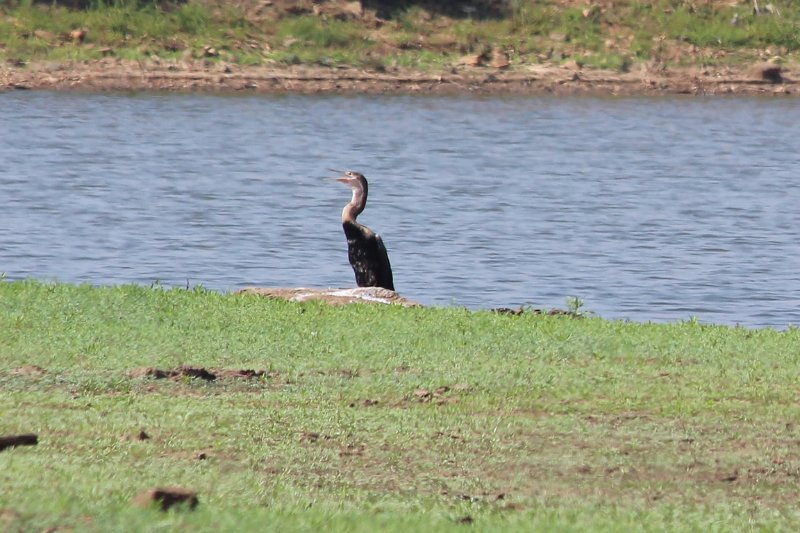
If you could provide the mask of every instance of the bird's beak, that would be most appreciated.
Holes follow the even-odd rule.
[[[342,171],[334,169],[327,169],[328,171],[336,173],[341,174],[341,176],[333,177],[328,177],[327,179],[338,181],[344,183],[349,183],[350,178],[344,175],[344,171]]]

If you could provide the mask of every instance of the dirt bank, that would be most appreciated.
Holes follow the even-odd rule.
[[[425,73],[395,69],[379,72],[356,69],[300,66],[288,67],[250,67],[233,64],[199,61],[174,63],[129,61],[107,58],[101,60],[77,63],[35,63],[27,65],[0,65],[0,89],[68,90],[89,91],[146,91],[288,93],[445,94],[661,95],[680,94],[703,95],[800,95],[800,69],[797,65],[781,66],[758,64],[735,69],[726,67],[702,69],[649,69],[641,66],[625,73],[542,64],[515,70],[505,70],[486,67],[460,67],[441,72]]]

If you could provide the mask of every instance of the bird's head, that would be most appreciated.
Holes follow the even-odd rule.
[[[353,171],[343,171],[341,176],[334,179],[350,187],[352,191],[352,199],[344,208],[342,219],[351,222],[355,221],[355,217],[362,212],[366,204],[368,193],[368,184],[363,174]]]
[[[348,170],[343,172],[341,177],[335,178],[335,180],[345,184],[353,189],[362,188],[366,182],[366,180],[362,173]]]

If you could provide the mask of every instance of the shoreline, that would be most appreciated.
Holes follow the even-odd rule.
[[[289,94],[503,95],[606,96],[729,95],[765,96],[800,95],[800,68],[796,65],[782,66],[762,63],[735,68],[727,67],[651,69],[640,65],[627,72],[582,69],[576,66],[537,65],[522,69],[504,70],[487,67],[458,67],[436,72],[423,72],[401,69],[379,72],[347,67],[294,66],[244,66],[232,63],[196,61],[189,62],[129,61],[108,58],[95,61],[75,63],[43,62],[17,66],[8,64],[0,66],[0,92],[10,90],[103,91],[152,91],[220,93]]]

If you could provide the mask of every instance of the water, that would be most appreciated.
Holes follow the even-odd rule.
[[[341,184],[323,179],[329,167],[361,170],[370,180],[370,201],[360,220],[382,234],[390,253],[398,291],[420,303],[485,308],[508,306],[564,307],[566,296],[581,297],[587,309],[606,318],[669,322],[696,317],[703,322],[779,327],[800,323],[800,266],[797,223],[800,210],[800,137],[797,133],[800,99],[698,98],[625,99],[543,98],[288,97],[12,92],[0,95],[0,269],[8,279],[32,278],[103,285],[129,283],[203,286],[225,292],[243,286],[353,286],[339,215],[350,194]]]

